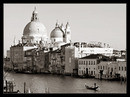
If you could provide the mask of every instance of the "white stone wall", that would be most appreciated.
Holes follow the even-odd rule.
[[[11,47],[10,51],[11,57],[11,61],[13,61],[15,63],[19,63],[23,62],[24,58],[23,60],[24,57],[24,54],[23,47]]]
[[[51,41],[52,43],[62,41],[63,43],[63,38],[51,38]]]
[[[78,69],[78,63],[76,63],[77,59],[76,60],[77,53],[76,55],[77,52],[75,51],[77,51],[75,47],[73,46],[68,46],[70,47],[65,47],[65,73],[71,73],[69,74],[73,73],[73,69]]]
[[[95,59],[78,59],[78,75],[83,75],[87,73],[86,68],[88,68],[88,75],[95,76],[96,72],[96,70],[97,60]]]
[[[81,52],[84,54],[102,54],[108,56],[112,56],[113,54],[113,48],[93,48],[85,47],[87,48],[83,47],[81,48],[79,48],[79,52],[83,51]]]
[[[99,77],[100,73],[99,74],[100,70],[103,70],[103,77],[107,79],[108,78],[112,78],[110,77],[114,78],[115,76],[115,74],[120,74],[120,77],[126,77],[126,62],[122,62],[112,61],[111,62],[105,61],[107,62],[103,61],[98,64],[97,65],[96,79],[97,78],[101,77],[100,76]]]
[[[127,69],[126,62],[118,62],[118,73],[119,73],[121,77],[127,77]],[[120,66],[120,71],[119,69]]]

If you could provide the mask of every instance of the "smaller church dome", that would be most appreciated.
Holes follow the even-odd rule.
[[[59,27],[55,27],[54,31],[53,29],[50,36],[52,38],[63,38],[64,33]]]

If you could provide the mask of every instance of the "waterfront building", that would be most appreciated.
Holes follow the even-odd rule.
[[[99,43],[94,42],[90,43],[92,42],[88,43],[90,42],[86,43],[88,42],[75,42],[74,44],[77,48],[78,46],[78,51],[80,55],[79,54],[80,59],[81,57],[85,57],[87,54],[87,56],[91,54],[101,54],[107,56],[112,56],[113,54],[113,48],[110,48],[110,46],[106,46],[106,45],[104,46],[100,45],[104,43],[97,42]]]
[[[13,68],[21,70],[24,68],[22,67],[26,65],[26,62],[25,51],[30,49],[37,48],[37,46],[33,45],[31,45],[27,46],[29,45],[24,45],[21,43],[18,44],[10,47],[10,56],[11,64],[15,67]]]
[[[101,79],[101,78],[104,79],[113,79],[122,77],[126,78],[126,62],[122,62],[118,61],[119,62],[115,61],[102,61],[98,64],[97,65],[97,69],[96,76],[94,77]]]
[[[61,62],[62,74],[64,74],[65,66],[65,47],[66,47],[70,46],[70,43],[68,43],[66,44],[61,46]]]
[[[74,73],[78,73],[78,48],[77,48],[71,44],[70,46],[66,47],[65,48],[65,72],[63,72],[67,75],[73,74]]]
[[[90,56],[86,56],[78,59],[78,75],[81,76],[87,76],[90,77],[88,76],[95,77],[97,64],[98,59],[98,55],[88,55]]]
[[[101,79],[105,79],[114,78],[115,74],[116,74],[117,64],[116,62],[110,61],[102,61],[98,64],[97,65],[97,72],[95,77]]]
[[[50,70],[51,73],[61,74],[61,50],[59,49],[55,50],[50,52],[51,56],[50,54],[50,61],[51,59],[50,63],[51,61]]]
[[[6,59],[5,57],[3,61],[4,65],[3,63],[3,69],[9,71],[7,70],[12,70],[13,68],[13,66],[11,64],[10,58],[6,57]]]
[[[33,58],[35,49],[33,48],[34,49],[30,49],[25,51],[26,63],[27,64],[23,65],[23,70],[28,71],[32,71],[33,69]]]
[[[25,51],[25,55],[27,62],[26,60],[27,66],[27,68],[30,68],[27,70],[31,71],[29,70],[34,71],[36,71],[34,72],[40,73],[44,72],[47,68],[46,63],[48,62],[44,61],[47,59],[45,55],[44,48],[43,50],[39,50],[37,47],[36,49],[32,49]]]
[[[126,61],[121,62],[123,61],[121,61],[116,62],[118,63],[118,68],[117,71],[118,69],[117,73],[121,76],[119,77],[127,78],[127,70]]]
[[[45,57],[44,50],[36,50],[34,56],[34,64],[36,65],[34,65],[36,68],[36,72],[40,73],[44,71],[45,69]]]
[[[111,57],[113,58],[109,57],[99,54],[91,54],[91,55],[84,57],[78,59],[78,75],[81,76],[92,76],[98,78],[107,79],[111,79],[115,78],[120,77],[121,74],[118,72],[120,70],[118,70],[120,62],[113,59],[115,58]],[[123,73],[120,71],[123,75],[124,73],[125,75],[124,71]],[[120,67],[123,68],[127,68],[125,67]]]
[[[45,60],[44,64],[45,62],[44,67],[44,71],[45,73],[49,73],[50,69],[49,71],[51,65],[50,54],[49,50],[48,52],[44,52],[45,56],[45,58],[44,62]]]

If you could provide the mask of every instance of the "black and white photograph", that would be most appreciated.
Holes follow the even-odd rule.
[[[3,6],[3,71],[3,94],[75,94],[73,93],[80,94],[127,94],[127,62],[126,31],[126,3],[88,3],[66,3],[68,4],[60,3],[4,3]]]

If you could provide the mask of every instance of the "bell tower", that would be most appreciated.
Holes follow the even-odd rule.
[[[66,43],[70,43],[71,41],[71,32],[70,27],[68,22],[67,21],[65,32],[65,41]]]

